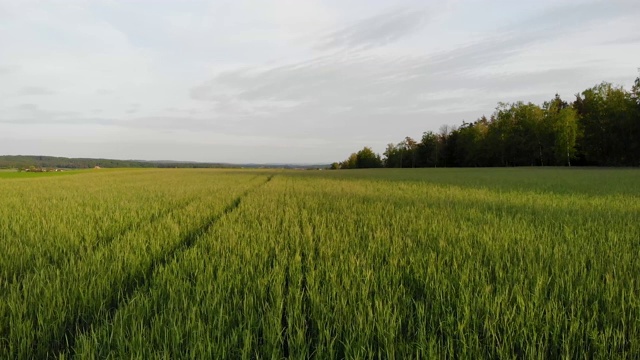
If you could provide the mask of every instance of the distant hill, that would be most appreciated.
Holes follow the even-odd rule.
[[[0,168],[27,168],[31,166],[51,168],[79,169],[86,168],[93,168],[97,166],[104,168],[213,168],[320,168],[328,168],[329,164],[239,164],[178,161],[165,160],[157,161],[135,160],[98,159],[90,158],[73,158],[46,156],[22,155],[0,155]]]

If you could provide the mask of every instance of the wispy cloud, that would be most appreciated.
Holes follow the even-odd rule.
[[[27,104],[21,104],[17,106],[16,105],[16,109],[23,111],[36,111],[39,109],[38,105],[30,103],[25,103]]]
[[[419,30],[427,23],[430,17],[427,9],[411,8],[403,8],[380,14],[361,21],[355,24],[334,32],[326,36],[319,41],[317,48],[322,50],[350,48],[366,48],[388,44]]]
[[[14,73],[18,72],[20,67],[16,65],[0,65],[0,75],[5,75]]]
[[[84,120],[79,112],[75,111],[60,111],[48,110],[37,104],[33,103],[23,103],[16,106],[9,108],[9,110],[0,114],[0,124],[56,124],[82,123]]]
[[[103,96],[108,95],[110,95],[114,93],[114,91],[109,89],[97,89],[95,92],[95,94]]]
[[[34,86],[28,86],[30,87],[25,87],[16,93],[17,96],[32,96],[51,95],[56,93],[54,91],[44,87]]]
[[[424,99],[419,94],[468,88],[477,88],[505,93],[528,84],[559,79],[564,83],[569,82],[567,76],[574,80],[589,70],[583,66],[567,67],[522,69],[520,73],[507,72],[489,77],[485,70],[491,66],[503,64],[511,58],[527,51],[532,46],[543,43],[559,32],[580,31],[574,24],[557,21],[555,12],[573,11],[573,16],[582,20],[581,26],[588,26],[593,21],[602,21],[599,16],[573,5],[553,8],[552,17],[549,11],[533,15],[523,22],[532,26],[523,27],[515,23],[505,28],[499,34],[470,44],[428,55],[399,55],[364,52],[335,53],[284,66],[248,68],[222,72],[210,80],[191,89],[190,94],[193,99],[212,102],[221,105],[216,109],[229,116],[244,113],[255,104],[270,105],[268,113],[280,116],[299,107],[315,114],[328,112],[335,115],[335,109],[348,109],[352,111],[366,113],[379,109],[400,112],[419,103]],[[425,12],[404,9],[379,15],[337,32],[325,40],[332,46],[366,46],[383,43],[409,33],[425,21]],[[607,17],[620,16],[616,11],[603,11]],[[493,95],[494,101],[502,100]]]

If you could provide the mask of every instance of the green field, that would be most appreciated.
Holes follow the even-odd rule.
[[[51,177],[68,175],[77,173],[78,170],[73,171],[57,172],[20,172],[13,170],[0,170],[0,180],[5,179],[28,178]]]
[[[496,169],[396,169],[337,171],[224,170],[196,169],[82,171],[63,176],[0,177],[0,358],[136,358],[140,359],[297,358],[401,359],[410,358],[536,358],[640,358],[640,170],[617,169],[500,168]]]

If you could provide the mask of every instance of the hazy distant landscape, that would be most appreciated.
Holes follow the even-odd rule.
[[[72,158],[45,156],[17,156],[5,155],[0,157],[0,168],[11,169],[19,169],[24,170],[30,167],[52,169],[83,169],[99,167],[104,168],[317,168],[328,168],[329,164],[252,164],[208,163],[188,161],[167,161],[159,160],[155,161],[135,160],[99,159],[81,158]]]

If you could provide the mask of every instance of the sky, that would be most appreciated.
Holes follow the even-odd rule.
[[[443,1],[320,0],[234,1],[154,0],[74,0],[60,1],[0,0],[0,154],[241,163],[328,163],[342,160],[366,145],[381,153],[388,143],[397,143],[407,136],[419,139],[424,131],[437,131],[443,125],[458,125],[492,113],[499,102],[529,101],[540,104],[557,94],[571,102],[576,94],[603,81],[629,88],[639,73],[640,55],[640,0],[573,1],[569,0],[507,1],[453,0]]]

